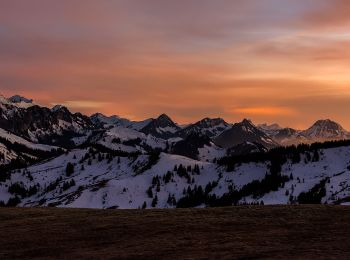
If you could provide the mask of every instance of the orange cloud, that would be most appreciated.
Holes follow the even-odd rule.
[[[102,102],[83,100],[75,100],[73,101],[66,101],[58,103],[52,103],[53,107],[55,105],[63,105],[69,108],[76,109],[99,109],[104,107],[109,104],[106,102]]]
[[[243,108],[235,108],[231,110],[233,111],[231,112],[240,114],[244,116],[246,115],[251,116],[257,115],[272,116],[288,116],[295,115],[298,113],[293,108],[283,107],[245,107]]]
[[[327,0],[325,1],[319,1],[319,8],[316,8],[309,12],[298,22],[302,22],[302,24],[308,28],[315,28],[319,30],[331,30],[337,28],[344,28],[350,24],[350,19],[349,15],[350,9],[349,0]]]
[[[103,1],[81,0],[49,2],[44,0],[23,1],[13,0],[2,4],[0,11],[0,91],[5,95],[22,94],[34,99],[41,104],[50,106],[54,103],[63,103],[73,110],[91,114],[98,111],[107,114],[116,114],[138,120],[167,113],[180,123],[192,122],[207,116],[213,117],[222,116],[228,121],[234,122],[248,116],[255,122],[277,122],[283,125],[308,127],[315,119],[330,117],[350,128],[348,115],[350,100],[350,77],[348,71],[350,64],[350,36],[344,26],[348,24],[348,1],[334,0],[279,0],[252,1],[208,0],[166,1],[162,0],[136,1]]]

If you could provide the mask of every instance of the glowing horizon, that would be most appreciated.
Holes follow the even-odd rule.
[[[72,1],[16,0],[10,1],[0,0],[0,93],[6,96],[18,94],[34,99],[37,103],[50,107],[54,104],[63,104],[73,111],[88,114],[99,112],[108,115],[116,115],[134,120],[140,120],[165,113],[181,124],[194,122],[206,117],[220,117],[229,122],[236,122],[248,117],[255,123],[274,123],[299,129],[307,128],[317,120],[330,118],[350,130],[350,76],[349,72],[350,64],[350,6],[347,0],[275,0],[188,0],[184,1],[158,0]]]

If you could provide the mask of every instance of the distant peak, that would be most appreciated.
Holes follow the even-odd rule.
[[[201,120],[198,122],[207,122],[212,120],[208,117],[206,117]]]
[[[172,121],[170,117],[164,113],[160,115],[157,119],[162,120],[167,120]]]
[[[61,105],[57,104],[59,105],[55,105],[51,110],[53,112],[57,112],[62,110],[67,111],[69,111],[65,106]]]
[[[90,116],[92,117],[106,117],[104,114],[100,113],[95,113]]]
[[[97,113],[93,114],[89,117],[94,118],[110,119],[120,119],[120,117],[116,115],[108,116],[104,114],[100,113]]]
[[[322,120],[317,120],[314,124],[313,126],[317,126],[333,128],[341,128],[342,130],[342,126],[336,122],[332,120],[328,119],[320,119]]]
[[[278,124],[276,123],[270,124],[262,123],[264,124],[259,124],[258,126],[264,129],[273,130],[279,130],[283,128]]]
[[[165,114],[161,114],[156,120],[161,125],[175,125],[175,124],[169,116]]]
[[[207,117],[203,119],[200,121],[206,122],[217,121],[224,122],[224,119],[220,118],[211,118]]]
[[[314,123],[316,124],[331,123],[336,123],[336,122],[330,119],[322,119],[318,120]]]
[[[11,97],[7,100],[9,100],[13,103],[21,103],[21,102],[30,104],[34,102],[33,101],[32,99],[29,99],[19,95],[15,95]]]
[[[207,117],[197,122],[196,125],[203,125],[208,127],[212,127],[217,126],[223,124],[223,125],[227,125],[227,123],[221,118],[209,118]]]
[[[250,119],[246,119],[246,118],[242,120],[241,124],[248,125],[253,125],[252,121]]]

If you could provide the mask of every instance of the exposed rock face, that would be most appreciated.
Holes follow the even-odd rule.
[[[61,107],[58,109],[52,110],[45,107],[41,107],[37,105],[34,105],[27,108],[19,107],[14,103],[10,103],[10,100],[2,100],[0,107],[0,128],[4,129],[24,138],[32,141],[50,144],[54,144],[53,140],[61,136],[65,139],[84,134],[89,130],[94,129],[94,125],[90,119],[90,118],[79,113],[73,114],[65,107]]]

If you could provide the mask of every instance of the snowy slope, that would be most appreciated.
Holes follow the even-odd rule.
[[[151,135],[147,135],[132,129],[123,127],[114,127],[107,130],[100,140],[96,142],[114,150],[119,150],[129,152],[133,152],[137,151],[144,152],[144,148],[149,146],[154,149],[157,148],[161,149],[165,149],[166,145],[166,141],[157,138]]]
[[[45,190],[49,185],[62,176],[56,189],[48,192],[41,192],[29,198],[24,199],[21,205],[25,206],[34,205],[38,205],[40,201],[45,201],[44,205],[51,203],[57,203],[57,205],[72,207],[106,208],[110,207],[131,208],[136,208],[141,206],[144,201],[151,203],[152,199],[147,196],[146,192],[150,185],[154,176],[159,175],[161,176],[168,171],[172,171],[175,165],[180,165],[193,166],[197,164],[204,167],[202,175],[199,182],[204,184],[217,176],[211,174],[215,169],[214,165],[195,161],[187,158],[175,155],[161,154],[159,161],[155,166],[141,174],[137,175],[133,169],[133,166],[138,165],[144,161],[147,161],[147,156],[141,156],[135,160],[128,158],[115,158],[108,163],[104,160],[100,162],[96,159],[92,159],[92,165],[88,165],[86,162],[82,163],[86,169],[82,170],[80,160],[87,152],[87,150],[75,150],[70,153],[59,157],[51,161],[30,167],[20,173],[17,172],[13,174],[11,180],[0,186],[0,198],[5,201],[11,197],[7,191],[7,187],[10,183],[21,182],[27,187],[39,184],[41,190]],[[160,207],[167,207],[166,202],[168,191],[180,198],[183,188],[187,188],[187,181],[175,175],[174,182],[167,185],[167,187],[161,187],[161,191],[158,194]],[[65,173],[65,167],[68,162],[75,163],[76,172],[68,178]],[[61,193],[62,184],[67,181],[70,182],[73,178],[76,185]],[[28,178],[29,173],[32,179]]]
[[[25,145],[26,146],[31,149],[45,151],[50,151],[54,149],[58,149],[60,147],[55,146],[51,146],[42,144],[38,144],[30,142],[5,130],[0,128],[0,137],[4,138],[12,143],[16,143]]]
[[[152,207],[152,203],[157,195],[157,203],[153,206],[161,208],[175,206],[167,201],[173,196],[177,202],[184,196],[183,190],[200,186],[204,187],[213,181],[218,183],[210,193],[220,197],[229,191],[231,186],[239,189],[255,180],[263,180],[269,169],[269,162],[253,163],[242,163],[233,170],[229,172],[215,164],[193,160],[182,156],[161,153],[159,161],[145,171],[139,171],[149,160],[149,155],[141,155],[137,157],[115,157],[109,160],[106,154],[92,156],[87,149],[77,149],[52,160],[23,169],[12,173],[11,178],[4,183],[0,183],[0,200],[5,202],[15,195],[8,192],[9,186],[15,183],[22,183],[27,188],[36,186],[38,190],[36,194],[22,199],[20,206],[49,205],[64,207],[107,208],[140,208],[145,202],[148,209]],[[322,203],[336,203],[349,201],[350,195],[350,146],[320,150],[320,161],[307,160],[307,155],[302,155],[300,163],[293,163],[289,161],[282,166],[282,174],[294,177],[277,190],[269,192],[260,197],[254,198],[250,196],[243,197],[239,202],[243,203],[258,202],[262,201],[266,204],[285,204],[290,203],[290,197],[296,197],[302,192],[306,192],[327,177],[326,194],[322,199]],[[181,165],[186,167],[191,166],[193,170],[197,164],[201,173],[189,173],[189,179],[178,174],[175,169]],[[75,169],[71,176],[66,176],[66,166],[68,162],[73,163]],[[159,185],[152,185],[155,176],[159,176]],[[169,171],[171,178],[166,182],[164,177]],[[74,179],[74,185],[63,188],[64,184],[71,183]],[[148,195],[151,188],[152,196]],[[81,160],[88,155],[87,159]]]
[[[10,163],[13,159],[17,158],[18,155],[12,150],[8,149],[4,144],[0,143],[0,165],[4,165]]]
[[[8,164],[13,160],[19,158],[23,158],[23,155],[32,159],[39,159],[45,154],[41,153],[38,153],[38,151],[46,152],[57,151],[59,147],[40,144],[33,143],[28,141],[9,132],[0,128],[0,165],[4,165]]]

